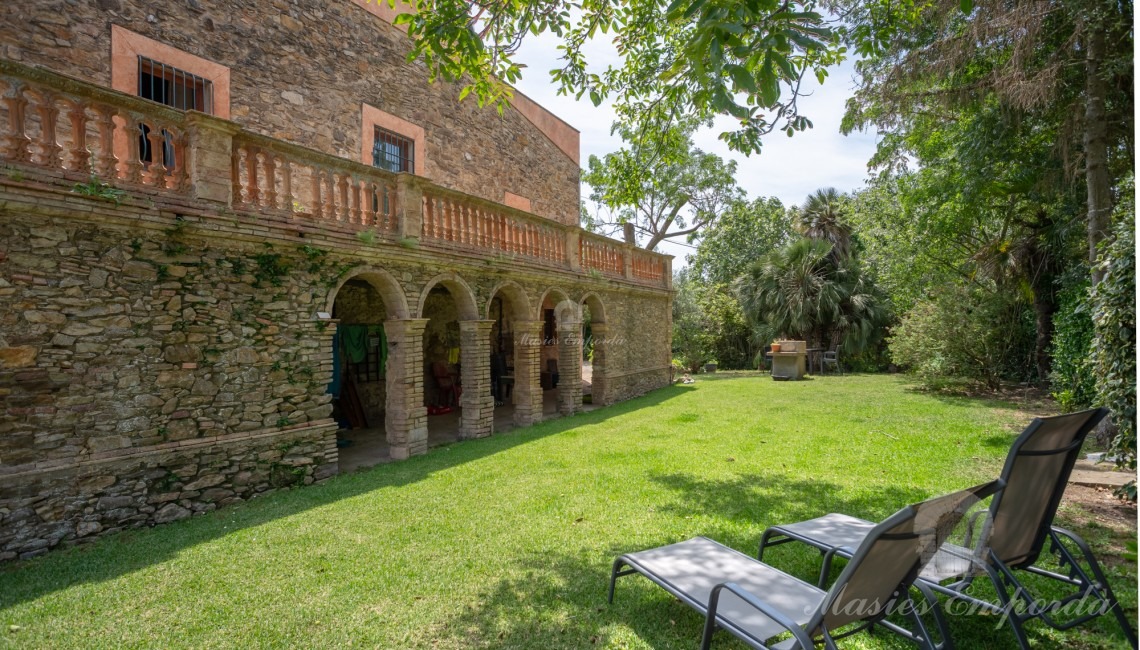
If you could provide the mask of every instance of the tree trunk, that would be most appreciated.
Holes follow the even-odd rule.
[[[1035,357],[1036,367],[1038,374],[1038,381],[1039,385],[1045,385],[1048,381],[1051,368],[1050,350],[1053,336],[1053,317],[1056,311],[1056,305],[1053,292],[1045,290],[1037,290],[1035,294],[1033,305],[1036,320]]]
[[[1087,225],[1089,262],[1092,269],[1091,281],[1094,286],[1102,279],[1103,273],[1096,267],[1098,243],[1105,238],[1112,209],[1111,184],[1107,162],[1108,155],[1106,97],[1108,93],[1107,82],[1103,79],[1101,67],[1105,54],[1105,35],[1097,20],[1086,25],[1086,47],[1085,112],[1083,141],[1087,190]]]

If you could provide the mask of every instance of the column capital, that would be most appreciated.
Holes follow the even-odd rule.
[[[590,326],[592,333],[596,335],[608,332],[608,325],[604,322],[592,322]]]
[[[430,319],[388,319],[382,322],[386,335],[390,338],[395,338],[408,335],[413,335],[422,333]]]
[[[545,324],[543,320],[515,320],[511,322],[512,329],[517,333],[529,334],[535,336],[540,336]]]
[[[458,323],[461,331],[485,331],[489,332],[492,327],[497,321],[493,320],[475,319],[473,320],[459,320]]]

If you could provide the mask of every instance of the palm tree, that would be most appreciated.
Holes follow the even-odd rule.
[[[862,273],[852,257],[835,261],[832,244],[821,239],[804,238],[762,257],[734,285],[742,308],[758,336],[770,341],[774,338],[787,337],[825,345],[837,337],[842,339],[845,354],[856,354],[875,341],[882,332],[887,316],[882,295]]]
[[[846,208],[843,196],[834,188],[819,189],[810,195],[798,212],[799,222],[799,229],[802,235],[808,238],[831,243],[833,260],[838,261],[851,258],[851,246],[852,228],[843,220]]]

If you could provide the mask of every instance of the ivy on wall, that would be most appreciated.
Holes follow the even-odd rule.
[[[1105,278],[1093,289],[1092,297],[1094,333],[1092,356],[1098,401],[1111,410],[1116,431],[1110,446],[1110,454],[1117,456],[1117,465],[1132,470],[1136,470],[1136,329],[1135,306],[1135,221],[1134,182],[1130,178],[1123,185],[1111,235],[1102,245],[1099,262]],[[1124,489],[1132,499],[1136,499],[1136,486],[1134,481]]]

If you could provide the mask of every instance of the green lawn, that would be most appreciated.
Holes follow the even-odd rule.
[[[703,619],[648,582],[635,576],[619,580],[616,603],[606,605],[607,576],[614,556],[702,534],[752,554],[763,528],[835,511],[877,519],[924,497],[977,484],[996,476],[1008,445],[1028,417],[1011,404],[931,396],[912,391],[903,380],[886,376],[849,376],[779,384],[766,377],[733,377],[671,387],[616,406],[485,439],[434,450],[426,456],[336,478],[324,484],[280,493],[183,522],[114,536],[88,546],[0,569],[0,647],[356,647],[379,648],[696,648]],[[1064,635],[1030,624],[1035,647],[1120,647],[1124,645],[1110,616]],[[1013,636],[986,616],[954,619],[958,648],[1013,648]],[[810,580],[817,567],[815,553],[787,546],[771,551],[771,562]],[[1108,559],[1115,588],[1135,613],[1136,566]],[[1080,511],[1062,512],[1108,556],[1124,533],[1082,527]],[[844,647],[904,648],[913,646],[883,634],[849,640]],[[715,648],[742,647],[722,632]]]

